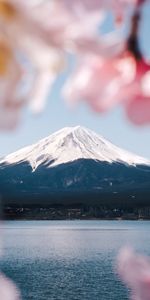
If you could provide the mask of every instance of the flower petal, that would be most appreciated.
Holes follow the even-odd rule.
[[[128,248],[123,248],[120,252],[120,253],[118,257],[118,272],[120,276],[125,283],[131,290],[131,299],[134,300],[149,300],[150,298],[150,261],[148,258],[134,253],[132,249]]]
[[[19,300],[20,298],[20,294],[16,287],[11,280],[7,279],[1,272],[0,277],[0,299],[3,300]]]
[[[144,97],[143,95],[139,95],[134,97],[129,101],[128,102],[126,106],[126,112],[129,119],[134,123],[138,125],[150,124],[150,97]]]

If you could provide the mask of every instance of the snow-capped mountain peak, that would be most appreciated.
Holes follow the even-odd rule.
[[[120,162],[124,164],[131,165],[145,164],[150,165],[150,161],[126,151],[125,151],[114,145],[101,136],[97,134],[90,130],[80,126],[74,127],[68,127],[64,128],[32,145],[24,148],[16,152],[5,157],[0,163],[10,164],[14,164],[23,162],[27,162],[31,165],[33,172],[40,165],[44,165],[48,167],[54,166],[72,161],[79,159],[91,159],[101,161],[105,161],[109,163],[116,162]]]

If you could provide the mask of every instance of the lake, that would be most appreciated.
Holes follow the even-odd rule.
[[[150,255],[150,240],[149,236],[150,230],[150,221],[11,221],[1,224],[3,236],[3,246],[4,252],[1,258],[1,269],[16,282],[22,293],[23,300],[50,300],[109,300],[128,299],[126,290],[117,277],[115,273],[115,262],[118,251],[124,245],[131,245],[137,250],[145,254]]]

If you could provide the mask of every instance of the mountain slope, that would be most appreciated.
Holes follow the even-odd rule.
[[[65,128],[55,133],[33,145],[24,148],[12,154],[7,156],[2,160],[1,159],[0,164],[6,164],[6,165],[19,163],[23,162],[27,162],[31,165],[33,172],[41,165],[46,165],[47,168],[79,159],[91,159],[109,163],[118,162],[123,163],[129,165],[138,165],[143,164],[150,165],[150,161],[135,155],[123,150],[109,142],[101,136],[98,135],[92,131],[83,127],[78,126],[76,127],[71,127]]]
[[[54,205],[91,205],[118,207],[127,206],[150,206],[150,162],[143,158],[136,156],[113,145],[102,137],[87,129],[78,126],[74,128],[65,128],[40,141],[35,144],[18,151],[4,158],[0,163],[0,192],[3,197],[4,205],[24,207],[35,206],[42,207]]]

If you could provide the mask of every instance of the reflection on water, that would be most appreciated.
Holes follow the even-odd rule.
[[[1,262],[1,266],[5,273],[14,279],[22,291],[23,299],[44,300],[50,299],[63,300],[96,300],[100,299],[105,300],[109,300],[127,299],[127,293],[115,274],[115,259],[119,249],[123,245],[129,244],[139,251],[150,255],[150,242],[149,238],[150,222],[146,221],[50,221],[17,221],[13,222],[8,222],[3,225],[4,237],[4,255]]]

